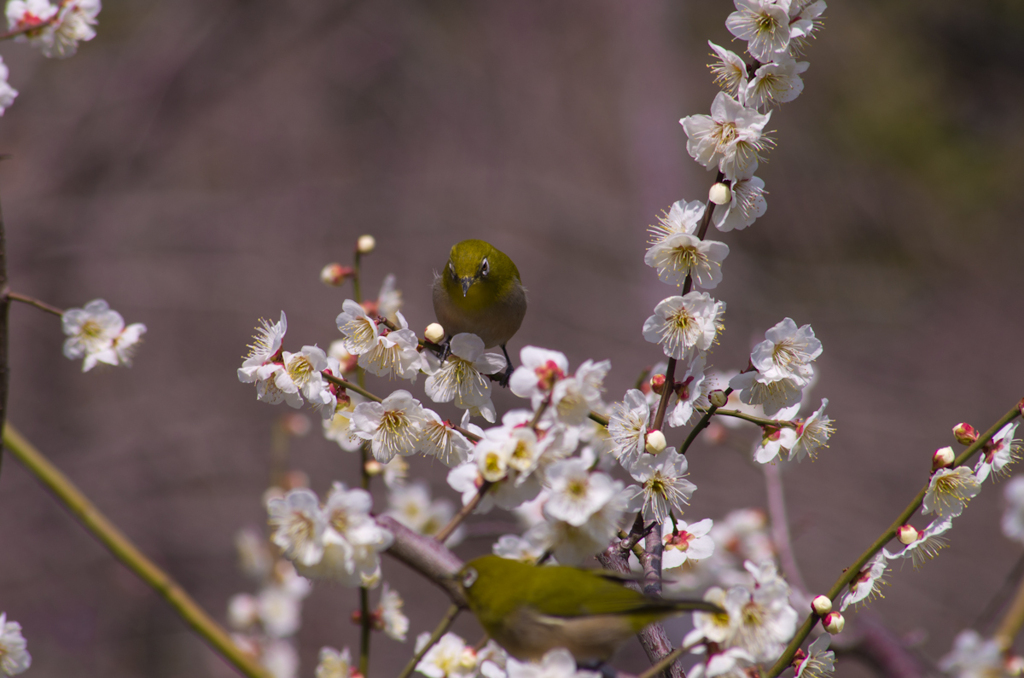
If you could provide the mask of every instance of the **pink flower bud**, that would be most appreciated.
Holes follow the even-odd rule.
[[[650,380],[650,386],[652,391],[660,396],[663,392],[666,379],[664,374],[655,374]]]
[[[845,623],[844,617],[838,612],[833,611],[827,614],[822,621],[823,626],[827,632],[834,635],[839,633],[843,630]]]
[[[812,600],[811,605],[814,612],[819,616],[823,617],[832,611],[832,603],[828,596],[822,595],[818,595]]]
[[[967,423],[963,422],[953,427],[952,431],[955,438],[961,445],[969,445],[973,443],[977,440],[979,433],[974,427]]]
[[[955,455],[951,447],[938,448],[933,454],[932,469],[933,471],[951,466],[955,460]]]
[[[332,263],[325,266],[322,270],[320,276],[321,280],[325,285],[337,287],[343,284],[354,273],[354,269],[342,265],[338,263]]]

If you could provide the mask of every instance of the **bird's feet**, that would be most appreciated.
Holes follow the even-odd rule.
[[[501,386],[507,388],[509,383],[510,378],[514,370],[511,360],[504,344],[499,347],[502,349],[506,362],[506,366],[503,372],[495,377],[491,377]]]

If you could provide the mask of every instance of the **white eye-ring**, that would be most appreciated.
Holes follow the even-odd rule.
[[[481,265],[480,272],[482,276],[487,276],[489,272],[489,263],[487,259],[488,258],[484,258]]]
[[[471,568],[467,568],[463,574],[462,583],[461,581],[463,587],[468,588],[474,584],[478,577],[478,573],[475,569]]]
[[[448,267],[448,268],[450,272],[453,277],[456,277],[456,273],[453,264],[449,260]]]

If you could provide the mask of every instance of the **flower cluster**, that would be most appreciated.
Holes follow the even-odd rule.
[[[20,623],[7,620],[6,613],[0,613],[0,672],[7,676],[13,676],[24,672],[31,666],[31,657],[26,648],[26,641],[22,635]]]

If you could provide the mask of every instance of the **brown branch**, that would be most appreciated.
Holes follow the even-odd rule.
[[[9,299],[30,305],[59,317],[63,317],[64,311],[39,300],[28,296],[8,291],[5,296]]]

